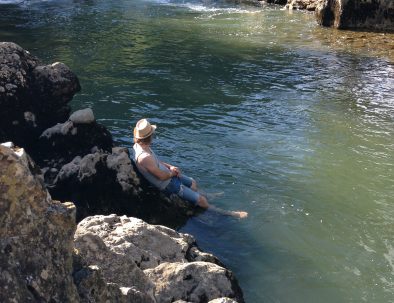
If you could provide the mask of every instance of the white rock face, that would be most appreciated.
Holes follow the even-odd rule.
[[[179,300],[183,300],[187,302],[207,302],[216,298],[230,297],[237,298],[238,302],[243,302],[242,293],[231,272],[216,264],[204,261],[218,261],[213,255],[201,252],[196,246],[194,238],[186,234],[182,234],[163,226],[157,225],[150,225],[139,219],[123,216],[109,215],[111,216],[95,216],[86,218],[79,223],[74,240],[75,246],[82,258],[90,265],[99,266],[106,283],[115,283],[125,291],[131,288],[135,291],[149,294],[150,302],[173,302]]]
[[[108,168],[117,171],[117,181],[121,186],[123,191],[129,191],[133,189],[132,183],[133,184],[139,185],[139,181],[133,168],[131,162],[129,155],[126,148],[114,147],[112,150],[112,154],[108,155],[106,162]]]
[[[76,124],[89,124],[95,121],[94,113],[93,112],[91,108],[87,108],[85,109],[79,110],[74,112],[69,118],[70,121]]]
[[[181,298],[190,302],[203,302],[220,297],[233,295],[232,285],[226,274],[226,269],[214,264],[206,262],[192,262],[190,263],[164,263],[153,269],[149,269],[144,271],[156,286],[155,296],[158,303],[163,303],[170,302],[175,298]]]
[[[64,123],[59,123],[52,127],[47,129],[42,133],[40,137],[45,137],[48,139],[52,137],[54,135],[65,135],[69,133],[70,131],[74,136],[76,133],[76,129],[71,121],[68,121]]]

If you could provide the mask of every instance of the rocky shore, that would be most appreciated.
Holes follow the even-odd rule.
[[[111,135],[106,128],[95,121],[93,112],[88,108],[72,113],[68,104],[80,89],[78,78],[62,62],[44,66],[37,58],[16,44],[3,42],[0,47],[0,142],[15,142],[0,145],[0,226],[1,302],[210,302],[214,303],[244,302],[242,292],[234,276],[216,257],[200,250],[192,236],[179,233],[165,226],[176,227],[182,224],[197,211],[181,199],[169,199],[147,184],[138,175],[134,168],[127,148],[114,146]]]
[[[362,1],[348,0],[267,0],[267,3],[279,4],[290,10],[295,9],[313,11],[316,13],[316,18],[318,23],[323,26],[332,27],[340,29],[363,29],[394,32],[394,1],[390,0],[366,0]]]

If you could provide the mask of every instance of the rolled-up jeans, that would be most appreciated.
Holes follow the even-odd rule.
[[[196,192],[191,189],[193,179],[187,176],[182,174],[180,177],[175,176],[171,178],[170,182],[164,190],[165,193],[169,195],[174,194],[176,194],[183,199],[195,205],[197,204],[200,194]]]

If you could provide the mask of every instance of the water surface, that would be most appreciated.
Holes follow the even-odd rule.
[[[166,161],[179,164],[186,174],[193,175],[208,192],[225,191],[224,196],[214,201],[217,206],[227,209],[245,209],[251,216],[243,222],[207,212],[191,220],[180,231],[194,234],[202,248],[215,254],[235,273],[244,291],[247,302],[390,302],[394,300],[394,130],[394,34],[341,31],[319,28],[312,15],[300,12],[288,13],[275,6],[251,7],[222,2],[198,1],[153,1],[145,0],[93,1],[64,0],[59,1],[32,1],[0,5],[0,40],[16,42],[48,63],[58,61],[67,63],[79,77],[83,90],[72,101],[73,109],[92,107],[98,120],[109,128],[118,144],[130,147],[132,126],[140,117],[148,117],[159,126],[155,147]]]

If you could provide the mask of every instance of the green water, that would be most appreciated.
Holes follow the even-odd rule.
[[[109,127],[118,145],[130,146],[132,125],[141,117],[148,117],[159,126],[155,148],[165,161],[176,163],[188,174],[194,176],[207,191],[224,191],[226,195],[214,201],[217,206],[228,209],[244,209],[250,213],[248,220],[240,221],[209,213],[193,218],[180,230],[194,235],[203,249],[215,253],[236,275],[244,291],[246,302],[394,302],[394,35],[357,32],[342,32],[317,27],[313,15],[299,12],[289,13],[273,6],[255,8],[220,2],[156,1],[143,0],[125,1],[31,1],[16,5],[0,5],[0,40],[16,42],[47,62],[63,61],[79,76],[83,90],[72,101],[73,109],[92,107],[98,120]]]

